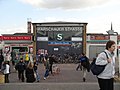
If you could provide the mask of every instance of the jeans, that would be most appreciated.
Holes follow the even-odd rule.
[[[49,76],[49,69],[46,69],[44,76],[45,78]]]
[[[36,77],[37,81],[40,81],[40,76],[38,72],[38,70],[35,70]]]

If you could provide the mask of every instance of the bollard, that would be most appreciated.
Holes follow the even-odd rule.
[[[6,83],[5,82],[5,80],[4,75],[0,70],[0,84]]]

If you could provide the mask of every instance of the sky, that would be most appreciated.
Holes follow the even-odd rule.
[[[0,35],[5,34],[24,33],[28,32],[27,31],[27,20],[30,19],[33,23],[50,22],[62,21],[69,22],[83,22],[88,23],[87,28],[87,33],[102,33],[107,34],[106,30],[107,31],[111,29],[111,22],[112,24],[113,30],[119,34],[120,34],[120,0],[0,0]]]

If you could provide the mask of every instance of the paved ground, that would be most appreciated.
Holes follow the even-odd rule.
[[[12,69],[12,72],[10,76],[10,83],[6,84],[0,84],[0,90],[32,90],[36,89],[37,90],[37,89],[44,90],[99,90],[98,83],[97,85],[97,80],[95,76],[93,76],[91,72],[89,73],[87,73],[87,81],[85,82],[82,81],[82,71],[77,71],[75,70],[77,65],[78,64],[58,64],[58,66],[59,66],[61,70],[59,74],[57,75],[52,76],[52,75],[46,80],[43,79],[44,71],[43,63],[39,65],[39,70],[41,78],[40,82],[30,83],[25,83],[27,82],[21,83],[23,82],[18,81],[17,77],[17,73]],[[115,90],[120,90],[120,83],[115,83]]]
[[[43,64],[40,64],[39,67],[40,78],[41,77],[40,83],[44,83],[48,82],[46,83],[50,82],[51,84],[51,82],[62,83],[62,82],[67,83],[71,83],[76,82],[74,83],[78,82],[78,83],[82,82],[82,71],[78,70],[80,71],[76,71],[76,68],[77,64],[57,64],[60,68],[60,73],[53,76],[51,74],[49,78],[45,80],[43,78],[44,74],[45,70],[44,72],[44,68]],[[10,76],[10,83],[20,83],[17,78],[17,74],[13,69],[12,72]],[[96,77],[91,74],[92,73],[87,73],[87,81],[85,82],[96,82]]]

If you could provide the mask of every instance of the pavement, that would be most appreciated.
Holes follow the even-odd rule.
[[[45,80],[43,78],[44,72],[45,72],[43,64],[39,64],[39,68],[38,68],[40,75],[41,79],[40,82],[28,83],[19,81],[17,77],[17,73],[13,68],[12,66],[11,68],[12,72],[11,73],[9,79],[10,77],[10,83],[8,83],[0,84],[0,90],[17,90],[15,89],[20,90],[32,90],[36,89],[37,90],[37,89],[44,90],[99,90],[99,87],[97,81],[96,76],[94,76],[91,72],[87,72],[86,82],[83,82],[82,79],[82,71],[80,70],[76,71],[77,64],[57,64],[60,68],[60,72],[59,74],[51,75]],[[120,90],[120,84],[119,82],[115,82],[114,84],[115,88],[114,90]]]

